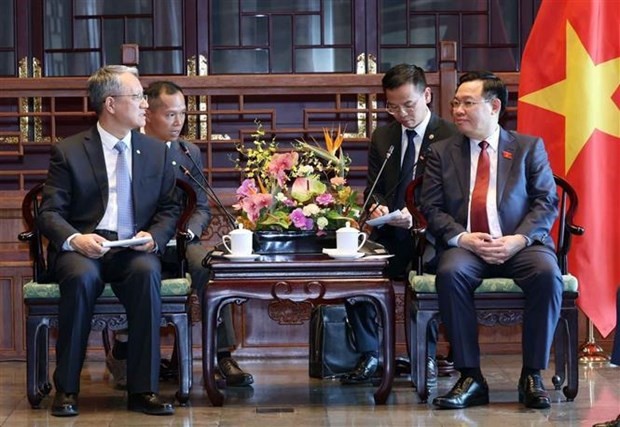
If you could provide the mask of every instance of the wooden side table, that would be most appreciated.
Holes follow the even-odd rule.
[[[209,265],[211,277],[203,295],[202,307],[203,349],[203,372],[204,386],[211,402],[215,406],[223,406],[224,396],[216,386],[214,365],[216,353],[216,339],[217,323],[221,307],[230,303],[242,304],[249,299],[271,300],[310,301],[314,304],[329,301],[347,300],[354,303],[359,298],[369,299],[374,302],[383,325],[383,345],[384,365],[383,376],[374,396],[376,404],[385,404],[392,387],[394,376],[394,292],[390,282],[383,274],[386,263],[385,259],[361,259],[350,261],[334,260],[322,254],[288,254],[286,255],[264,255],[256,260],[247,262],[232,261],[225,259],[212,259]]]

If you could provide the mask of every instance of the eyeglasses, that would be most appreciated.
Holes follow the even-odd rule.
[[[390,104],[387,104],[385,108],[388,113],[392,115],[401,114],[406,115],[410,114],[414,112],[417,104],[421,98],[416,99],[418,100],[408,102],[402,106]]]
[[[128,94],[108,95],[114,98],[119,97],[131,97],[132,100],[141,102],[142,101],[148,101],[148,95],[143,93],[140,93],[136,94]]]
[[[475,105],[491,101],[489,99],[485,99],[478,101],[470,100],[466,100],[462,101],[457,99],[455,99],[450,102],[450,107],[451,105],[452,109],[456,109],[460,107],[462,107],[466,110],[468,110],[474,107]]]

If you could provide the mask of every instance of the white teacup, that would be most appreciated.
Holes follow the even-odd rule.
[[[367,234],[351,227],[349,222],[347,222],[346,226],[341,228],[336,231],[337,252],[343,254],[356,254],[366,241],[367,239]]]
[[[228,251],[233,255],[251,255],[253,247],[252,235],[253,235],[252,231],[243,228],[243,224],[239,224],[239,228],[231,231],[230,234],[222,236],[222,242]]]

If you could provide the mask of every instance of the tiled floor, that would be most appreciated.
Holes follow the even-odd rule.
[[[113,390],[103,362],[88,362],[82,373],[82,390],[80,396],[80,416],[68,419],[59,419],[48,414],[51,398],[44,399],[41,409],[30,409],[25,392],[25,362],[0,362],[0,426],[87,426],[92,427],[115,426],[292,426],[444,426],[470,425],[491,426],[515,426],[562,425],[589,426],[597,422],[613,419],[620,414],[620,368],[612,365],[593,367],[580,366],[580,390],[575,402],[566,402],[560,392],[552,391],[553,404],[550,410],[530,410],[517,403],[516,384],[520,370],[519,358],[515,356],[488,356],[483,359],[483,370],[491,389],[491,403],[487,406],[451,411],[436,410],[429,404],[419,404],[407,378],[397,379],[387,405],[375,406],[372,399],[373,388],[368,386],[341,387],[337,381],[310,379],[307,374],[307,361],[297,359],[241,361],[241,365],[255,376],[254,388],[227,389],[225,407],[215,408],[210,405],[201,385],[201,368],[199,362],[194,365],[195,382],[189,407],[177,407],[175,417],[152,417],[125,411],[126,398],[123,392]],[[441,378],[438,385],[441,393],[451,388],[454,378]],[[171,383],[162,383],[162,395],[172,396],[176,387]],[[545,375],[546,384],[551,388],[550,375]]]

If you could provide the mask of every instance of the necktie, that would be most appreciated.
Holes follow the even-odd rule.
[[[476,179],[472,196],[470,216],[470,224],[472,232],[489,232],[488,217],[486,207],[487,195],[490,178],[490,162],[487,148],[489,144],[485,140],[479,143],[481,150],[478,161],[476,175]]]
[[[400,176],[395,198],[394,201],[394,209],[402,209],[405,205],[405,198],[406,188],[413,178],[413,173],[415,166],[416,149],[414,139],[417,134],[414,130],[407,129],[406,132],[408,143],[402,163]]]
[[[127,148],[126,144],[121,139],[114,147],[118,152],[116,167],[116,187],[118,215],[117,232],[119,239],[125,239],[133,237],[135,233],[134,220],[134,214],[131,184],[131,177],[129,171],[129,166],[124,153]]]

